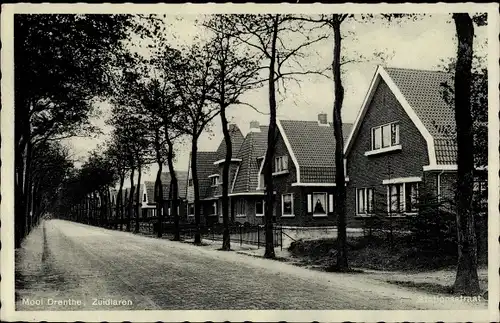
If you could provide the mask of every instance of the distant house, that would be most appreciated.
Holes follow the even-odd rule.
[[[156,204],[154,195],[155,189],[155,181],[145,181],[141,186],[141,190],[142,216],[148,218],[157,216]],[[170,190],[171,176],[169,172],[166,172],[161,174],[163,197],[163,201],[162,210],[165,221],[171,221],[172,212],[171,211],[172,196]],[[176,171],[176,173],[178,184],[178,199],[179,197],[178,213],[181,220],[185,220],[186,216],[187,172],[183,171]]]
[[[225,164],[226,150],[226,144],[224,139],[222,139],[216,152],[213,164],[212,173],[208,176],[210,180],[206,197],[212,204],[217,203],[214,207],[218,217],[217,222],[222,222],[222,203],[223,173],[223,169]],[[232,146],[232,151],[229,169],[228,194],[231,195],[232,184],[237,173],[242,159],[238,157],[238,153],[245,138],[237,125],[233,124],[229,124],[228,128]],[[229,215],[231,220],[234,221],[235,213],[233,201],[230,197],[229,204]]]
[[[452,86],[452,74],[442,72],[393,68],[385,68],[378,66],[346,146],[347,172],[349,179],[347,195],[347,213],[350,226],[359,226],[366,219],[380,213],[401,218],[418,213],[418,205],[422,194],[433,195],[441,201],[453,199],[457,167],[456,163],[457,153],[455,130],[454,110],[443,99],[443,86],[445,82]]]
[[[333,225],[337,222],[334,215],[335,171],[334,153],[335,149],[335,141],[332,123],[327,122],[327,114],[320,113],[317,121],[278,120],[277,124],[278,130],[275,152],[271,160],[265,162],[272,162],[273,171],[273,183],[276,196],[275,214],[277,223],[288,226],[314,226]],[[262,161],[258,179],[258,188],[263,190],[264,186],[262,172],[263,166]],[[349,134],[352,124],[343,124],[343,131],[345,139]]]
[[[218,198],[211,195],[212,186],[218,185],[218,178],[210,175],[215,174],[218,168],[214,163],[217,159],[218,156],[216,151],[198,151],[197,156],[197,174],[198,178],[201,207],[200,212],[202,224],[210,224],[218,222]],[[190,154],[187,181],[187,210],[186,210],[188,222],[195,222],[194,189],[193,177],[191,170],[191,164],[192,154]]]
[[[239,163],[229,189],[230,194],[231,218],[232,222],[259,224],[263,224],[264,206],[264,192],[263,187],[259,187],[259,175],[266,151],[267,143],[268,126],[261,126],[255,121],[250,121],[250,132],[246,135],[236,156]]]

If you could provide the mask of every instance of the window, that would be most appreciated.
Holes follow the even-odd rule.
[[[236,216],[240,217],[244,216],[242,217],[246,216],[245,207],[246,206],[245,203],[246,203],[245,199],[241,198],[240,198],[236,200],[235,205],[235,210]]]
[[[418,183],[406,183],[405,192],[405,205],[406,203],[405,210],[407,212],[417,212],[418,210],[417,206],[418,204]]]
[[[375,150],[389,147],[399,145],[399,125],[400,124],[396,123],[389,124],[372,128],[372,150]]]
[[[403,209],[403,185],[405,184],[391,184],[388,186],[389,194],[389,211],[398,213],[402,211]]]
[[[211,186],[217,186],[219,183],[219,176],[217,175],[215,175],[211,177]]]
[[[255,202],[256,216],[263,216],[264,214],[265,201],[263,200],[258,200]]]
[[[194,207],[194,203],[190,203],[189,205],[188,203],[188,216],[194,216],[195,211]]]
[[[322,216],[320,215],[327,216],[327,210],[329,214],[334,212],[334,194],[329,194],[322,192],[315,192],[315,193],[307,195],[307,212],[311,214],[311,213],[315,216]]]
[[[288,156],[286,155],[284,156],[280,156],[275,158],[275,173],[282,172],[288,170]]]
[[[357,210],[357,214],[361,215],[368,214],[372,214],[374,210],[374,192],[373,188],[360,188],[362,189],[357,189],[356,200]]]
[[[282,216],[293,216],[293,194],[285,194],[283,195],[282,196]]]
[[[188,179],[188,185],[189,187],[193,186],[193,179]]]
[[[418,189],[418,183],[414,182],[409,182],[405,183],[389,184],[388,187],[388,211],[398,213],[406,212],[407,213],[414,213],[418,211],[418,200],[419,196]]]
[[[209,215],[216,215],[218,214],[217,210],[218,212],[218,205],[217,201],[214,201],[211,206],[211,211]]]
[[[146,202],[147,196],[145,192],[143,195],[143,202]]]

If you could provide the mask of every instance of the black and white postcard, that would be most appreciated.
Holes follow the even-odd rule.
[[[3,321],[191,321],[286,321],[290,322],[385,321],[498,321],[499,287],[499,127],[498,4],[172,4],[26,4],[2,4],[1,21],[1,316]]]

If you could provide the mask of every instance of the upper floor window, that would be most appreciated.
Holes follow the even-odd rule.
[[[193,186],[193,179],[188,179],[188,185],[189,187]]]
[[[213,176],[209,178],[211,179],[211,186],[217,186],[219,183],[219,176]]]
[[[400,144],[399,135],[399,123],[391,123],[388,124],[372,128],[371,133],[371,146],[372,150],[374,150],[391,147],[391,146],[395,146]]]
[[[188,216],[193,216],[195,212],[194,207],[194,203],[189,203],[188,206]]]
[[[280,172],[288,170],[288,156],[286,155],[282,156],[280,156],[275,158],[275,173]]]
[[[147,196],[145,192],[143,195],[143,202],[146,202],[147,198]]]

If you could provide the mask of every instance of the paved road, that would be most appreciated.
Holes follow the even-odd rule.
[[[17,310],[62,310],[83,309],[87,310],[168,309],[369,309],[418,309],[467,308],[467,304],[423,302],[422,297],[427,296],[387,283],[367,278],[360,274],[345,274],[318,272],[279,262],[243,255],[233,252],[224,252],[177,242],[151,238],[59,220],[48,220],[32,232],[25,242],[17,266],[18,271],[24,277],[25,285],[18,288]]]

